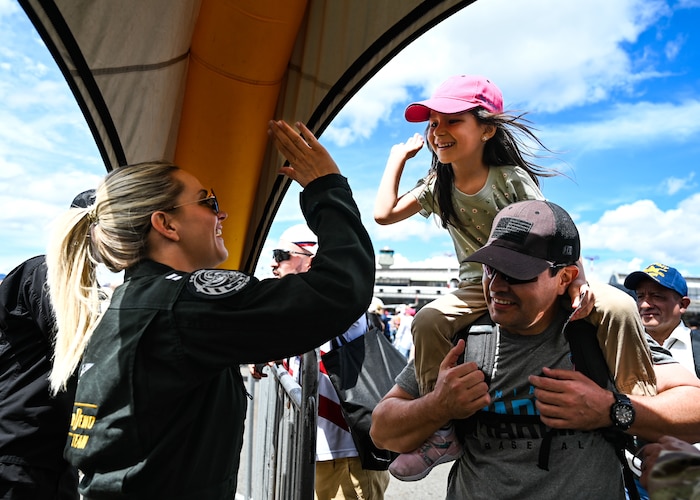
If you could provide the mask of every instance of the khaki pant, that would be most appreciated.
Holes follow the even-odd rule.
[[[619,391],[629,394],[656,395],[656,380],[641,321],[634,300],[624,292],[607,284],[595,283],[590,285],[596,299],[593,311],[584,320],[596,325],[598,340]],[[459,289],[424,306],[415,316],[411,326],[414,339],[416,375],[421,394],[432,391],[436,382],[440,364],[453,345],[453,340],[457,332],[469,325],[487,310],[482,285],[464,284]]]
[[[389,471],[378,471],[362,469],[359,457],[352,457],[318,462],[316,463],[315,500],[333,500],[348,499],[371,500],[383,500],[385,491],[389,483]]]

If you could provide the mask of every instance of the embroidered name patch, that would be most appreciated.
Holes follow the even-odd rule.
[[[210,269],[196,271],[192,273],[187,284],[189,290],[197,295],[202,295],[209,298],[219,298],[232,295],[243,289],[250,281],[251,277],[239,271]]]

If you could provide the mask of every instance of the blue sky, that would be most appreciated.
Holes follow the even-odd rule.
[[[417,215],[393,226],[379,226],[371,219],[376,190],[390,148],[424,127],[405,122],[402,111],[409,102],[427,97],[438,84],[454,73],[485,74],[503,90],[506,109],[528,111],[542,141],[558,155],[541,163],[566,175],[542,181],[544,196],[568,209],[579,226],[588,276],[606,281],[612,272],[629,273],[657,260],[676,267],[687,276],[700,276],[700,177],[700,29],[700,0],[589,0],[580,3],[557,0],[480,0],[434,28],[402,52],[355,97],[320,138],[349,179],[376,249],[392,247],[398,265],[449,265],[455,262],[451,240],[435,221]],[[83,118],[59,71],[15,0],[0,0],[0,223],[5,235],[0,253],[0,273],[7,272],[24,258],[44,252],[51,220],[65,208],[74,194],[95,185],[105,170]],[[273,243],[287,226],[301,221],[296,188],[289,190],[260,259],[258,275],[266,276]],[[400,191],[409,190],[428,169],[429,157],[423,150],[405,169]]]

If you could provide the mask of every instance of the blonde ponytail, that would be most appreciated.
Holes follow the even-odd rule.
[[[50,297],[56,318],[56,330],[53,365],[50,377],[50,388],[53,394],[65,389],[68,381],[77,368],[86,346],[100,316],[99,287],[96,276],[97,261],[91,256],[90,245],[90,209],[78,209],[72,208],[55,222],[55,228],[46,255],[48,271],[47,276]]]
[[[95,205],[87,209],[73,208],[57,220],[47,253],[47,280],[57,326],[53,367],[50,377],[50,387],[54,394],[65,388],[68,381],[77,368],[92,334],[100,319],[100,289],[96,272],[98,263],[103,263],[112,273],[122,271],[140,262],[147,254],[147,239],[151,226],[150,218],[153,212],[173,205],[184,186],[172,175],[180,168],[168,162],[149,162],[118,168],[109,173],[96,191]]]

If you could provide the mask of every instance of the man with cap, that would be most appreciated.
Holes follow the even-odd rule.
[[[693,331],[683,323],[682,317],[690,303],[686,281],[675,268],[659,263],[653,263],[641,271],[637,271],[628,275],[623,283],[625,287],[635,292],[638,310],[645,330],[657,343],[669,351],[675,360],[691,372],[700,377],[700,333]],[[696,442],[694,446],[700,450],[700,443]]]
[[[75,500],[79,499],[77,471],[63,457],[75,392],[75,380],[70,383],[67,390],[54,397],[50,395],[48,379],[52,363],[54,335],[54,319],[46,285],[46,256],[40,255],[27,260],[12,270],[0,284],[0,405],[0,497],[7,500]],[[94,203],[95,190],[88,190],[76,196],[70,207],[86,208]]]
[[[281,236],[276,247],[273,251],[272,271],[276,278],[280,278],[289,274],[298,274],[308,271],[311,265],[312,258],[315,256],[318,248],[317,238],[313,232],[304,224],[297,224],[286,229]]]
[[[678,362],[692,372],[700,377],[700,352],[694,353],[693,348],[693,337],[698,336],[694,343],[700,345],[700,337],[682,322],[682,316],[689,306],[690,302],[686,280],[682,276],[675,268],[659,263],[655,263],[648,266],[642,271],[637,271],[628,275],[624,282],[624,287],[635,291],[639,313],[646,332],[653,337],[655,341],[669,351]]]
[[[319,374],[318,395],[318,414],[317,425],[315,499],[326,500],[346,498],[363,498],[381,500],[389,482],[389,475],[388,471],[364,470],[347,424],[343,417],[339,399],[330,379],[326,374],[321,361]],[[318,238],[305,224],[298,224],[290,227],[283,232],[276,247],[273,251],[272,271],[276,277],[282,279],[287,275],[305,273],[311,268],[312,261],[318,249]],[[341,336],[348,342],[364,334],[369,328],[367,315],[363,315]],[[299,376],[301,361],[298,356],[284,360],[285,367],[295,379]],[[261,365],[256,365],[250,369],[254,378],[267,376],[261,372]],[[320,347],[321,354],[332,350],[332,343],[328,342]]]
[[[506,498],[557,499],[567,497],[625,499],[622,469],[614,446],[602,431],[611,427],[652,440],[670,432],[683,440],[700,436],[700,382],[676,363],[657,344],[653,354],[658,396],[627,395],[618,393],[611,379],[604,388],[573,367],[570,345],[563,332],[571,313],[566,289],[579,273],[576,264],[581,252],[577,228],[565,210],[549,201],[529,200],[508,205],[497,215],[487,244],[468,258],[483,265],[483,286],[489,312],[495,324],[492,334],[496,345],[490,355],[493,368],[484,373],[486,353],[467,349],[466,362],[457,364],[465,351],[465,341],[460,339],[441,364],[435,391],[420,397],[411,364],[396,378],[396,384],[374,411],[371,435],[378,446],[400,452],[410,451],[450,420],[470,419],[460,423],[460,438],[465,453],[454,464],[448,480],[447,498]],[[640,322],[638,335],[627,336],[628,342],[644,342]],[[476,342],[469,336],[466,342],[484,346]],[[644,352],[644,345],[631,347]]]

